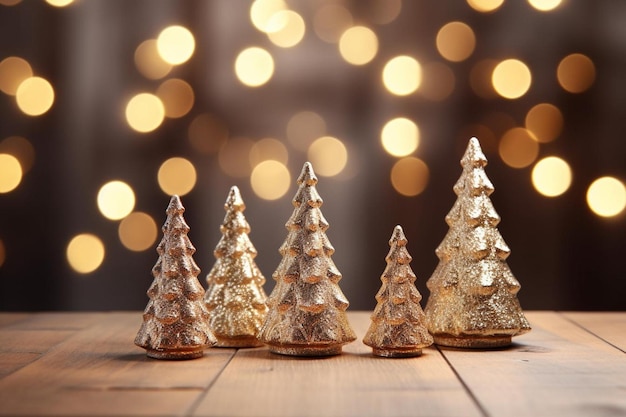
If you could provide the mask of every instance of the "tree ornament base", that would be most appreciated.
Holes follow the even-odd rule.
[[[255,337],[253,336],[228,337],[216,335],[218,342],[214,347],[231,348],[251,348],[263,346],[264,344]]]
[[[277,354],[293,356],[331,356],[340,355],[342,352],[342,344],[315,344],[291,345],[280,344],[276,345],[269,345],[268,347],[270,352]]]
[[[458,348],[483,349],[506,347],[511,345],[512,341],[512,337],[508,335],[480,336],[444,336],[434,335],[434,341],[435,345]]]
[[[380,348],[373,348],[373,355],[382,357],[393,358],[400,358],[417,357],[422,355],[422,348],[386,348],[388,349]]]
[[[151,358],[165,360],[181,360],[196,359],[202,357],[204,354],[204,347],[200,348],[185,350],[157,350],[147,349],[147,356]]]

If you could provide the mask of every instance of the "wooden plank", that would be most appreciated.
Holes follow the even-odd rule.
[[[626,313],[620,312],[569,312],[561,314],[579,325],[622,351],[626,353]]]
[[[442,352],[489,416],[552,416],[557,415],[578,416],[605,416],[624,415],[626,411],[626,396],[623,388],[626,384],[626,355],[556,313],[531,312],[527,314],[533,328],[532,332],[515,339],[515,344],[511,349],[484,351],[443,350]]]
[[[18,313],[6,312],[2,312],[0,315],[0,328],[10,325],[16,322],[22,321],[27,319],[32,315],[29,313]]]
[[[370,348],[362,344],[361,340],[369,324],[369,313],[362,312],[352,313],[348,317],[358,337],[357,341],[344,347],[343,355],[327,358],[298,358],[272,354],[266,348],[246,349],[239,350],[234,358],[194,411],[193,416],[361,416],[474,416],[481,415],[479,410],[438,351],[432,348],[425,349],[421,358],[388,359],[373,357]]]
[[[12,416],[29,415],[99,416],[134,415],[164,416],[185,415],[191,405],[215,379],[234,354],[234,349],[209,349],[203,359],[175,362],[148,359],[143,350],[133,345],[134,337],[141,323],[141,313],[131,313],[110,313],[100,315],[97,323],[78,332],[47,352],[43,357],[0,380],[0,415]],[[72,326],[84,319],[77,312],[68,317]],[[47,320],[48,325],[57,326],[60,316]]]

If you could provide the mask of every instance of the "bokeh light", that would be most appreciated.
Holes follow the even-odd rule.
[[[74,0],[45,0],[46,2],[47,3],[55,7],[59,7],[59,8],[68,6],[74,2]]]
[[[345,167],[348,161],[348,152],[343,142],[336,138],[331,136],[325,136],[315,140],[310,146],[307,153],[308,159],[315,168],[316,173],[321,176],[331,177],[340,173]]]
[[[278,28],[267,33],[269,40],[275,45],[284,48],[289,48],[298,44],[303,38],[305,34],[305,23],[302,17],[297,13],[291,10],[285,10],[274,13],[270,19],[269,26]]]
[[[470,7],[479,12],[487,13],[492,12],[496,10],[503,4],[504,0],[466,0]]]
[[[207,113],[203,113],[198,115],[193,119],[188,128],[188,136],[191,146],[197,151],[204,154],[210,154],[218,152],[221,147],[228,138],[229,133],[226,125],[213,115]]]
[[[289,188],[291,180],[289,172],[286,166],[281,162],[273,160],[267,160],[256,165],[251,174],[250,179],[251,186],[256,195],[265,200],[275,200],[284,196],[287,192]]]
[[[132,212],[119,223],[118,230],[118,235],[121,242],[126,248],[132,251],[143,251],[150,248],[155,242],[157,237],[158,231],[157,225],[155,221],[149,214],[142,212]]]
[[[46,79],[39,77],[31,77],[22,81],[18,87],[16,93],[16,101],[18,106],[22,112],[30,116],[38,116],[47,112],[53,105],[55,96],[53,87]]]
[[[218,154],[218,163],[223,172],[232,177],[239,178],[247,177],[250,175],[252,167],[251,167],[248,156],[255,143],[251,139],[240,137],[236,137],[228,139],[221,147]]]
[[[548,197],[553,197],[560,196],[569,189],[572,179],[572,173],[569,164],[561,158],[554,156],[549,156],[536,163],[532,171],[532,183],[536,190],[541,194]]]
[[[176,195],[183,196],[189,193],[195,186],[197,178],[196,170],[193,164],[187,159],[180,157],[172,157],[163,162],[159,168],[157,176],[158,183],[162,191],[167,195]]]
[[[156,80],[164,77],[172,70],[172,65],[164,61],[158,52],[156,39],[150,39],[141,43],[136,49],[134,55],[135,64],[138,70],[144,77]]]
[[[177,25],[173,25],[165,28],[160,33],[157,38],[157,49],[162,59],[166,62],[172,65],[179,65],[189,60],[193,54],[195,49],[195,40],[193,34],[185,27]]]
[[[22,168],[17,158],[11,154],[0,153],[0,193],[7,193],[12,191],[19,186],[23,176]]]
[[[100,189],[97,196],[97,205],[99,210],[104,217],[111,220],[119,220],[125,217],[133,211],[135,204],[135,194],[132,188],[127,183],[118,180],[114,180],[103,185]]]
[[[401,55],[391,59],[385,64],[382,75],[383,83],[385,87],[390,93],[401,96],[411,94],[417,90],[422,80],[422,73],[421,66],[415,58],[405,55]]]
[[[516,59],[508,59],[497,64],[493,71],[492,78],[493,87],[500,96],[509,99],[516,99],[524,95],[530,89],[532,78],[530,70],[525,63]]]
[[[25,138],[18,136],[12,136],[0,141],[0,153],[4,153],[12,155],[18,160],[21,166],[23,174],[28,173],[34,164],[35,158],[35,150],[32,144]]]
[[[439,30],[436,36],[436,47],[441,56],[452,62],[460,62],[468,58],[474,51],[476,43],[476,39],[473,31],[466,23],[455,21],[446,24]]]
[[[127,122],[131,128],[138,132],[145,133],[150,132],[158,128],[162,123],[165,116],[165,109],[163,104],[159,97],[149,93],[140,93],[131,98],[127,104],[125,112]]]
[[[23,0],[0,0],[0,5],[9,6],[13,6],[18,4]]]
[[[187,114],[193,107],[195,98],[193,89],[186,81],[179,79],[169,79],[161,83],[156,92],[156,94],[162,102],[166,117],[173,118],[180,118]]]
[[[250,7],[250,19],[254,26],[261,32],[267,33],[277,29],[278,28],[272,26],[271,23],[281,23],[279,22],[271,21],[272,17],[278,12],[287,10],[287,5],[284,0],[254,0]]]
[[[346,62],[355,65],[364,65],[371,61],[376,55],[378,51],[378,39],[375,33],[369,28],[362,26],[353,26],[345,31],[341,36],[339,42],[339,50],[342,57]]]
[[[411,197],[419,195],[427,186],[429,179],[429,171],[428,167],[423,161],[418,158],[412,157],[406,157],[397,161],[393,166],[391,170],[390,178],[393,188],[400,194],[404,196]]]
[[[364,3],[366,15],[368,20],[376,24],[382,25],[391,23],[399,16],[402,9],[402,0],[372,0]]]
[[[498,150],[501,158],[508,166],[515,168],[523,168],[532,164],[536,159],[539,153],[539,143],[534,139],[532,134],[526,128],[516,127],[507,131],[502,137],[500,141]]]
[[[11,56],[4,59],[0,62],[0,90],[9,95],[15,95],[18,87],[24,80],[33,76],[33,72],[29,63],[25,60],[19,57]]]
[[[477,62],[470,70],[470,86],[476,95],[482,98],[491,99],[498,96],[493,85],[492,79],[493,71],[498,63],[499,62],[493,59],[485,59]]]
[[[540,103],[531,108],[526,115],[525,120],[525,128],[532,132],[536,140],[541,143],[546,143],[555,140],[562,132],[564,121],[561,111],[555,106],[549,103]]]
[[[347,29],[353,25],[353,19],[350,11],[340,4],[332,3],[322,5],[317,11],[314,16],[313,25],[314,30],[317,36],[322,40],[329,43],[334,43],[338,42],[341,36]]]
[[[105,256],[105,247],[101,239],[92,234],[85,233],[74,236],[70,241],[66,249],[66,255],[68,262],[72,269],[79,273],[84,274],[90,273],[99,268],[103,261]]]
[[[450,96],[454,90],[455,86],[455,77],[453,71],[445,64],[437,62],[431,62],[424,65],[422,69],[422,81],[419,87],[419,93],[424,97],[430,100],[436,101],[440,101],[444,100]]]
[[[302,151],[306,151],[314,140],[325,135],[327,129],[325,120],[317,113],[312,111],[302,111],[293,115],[289,120],[286,127],[286,136],[291,145],[298,150]]]
[[[255,143],[250,150],[249,159],[252,166],[255,166],[266,160],[274,160],[286,165],[288,161],[288,150],[282,142],[273,138],[263,138]]]
[[[571,93],[581,93],[589,89],[594,82],[596,73],[595,66],[592,60],[583,54],[575,53],[567,56],[560,61],[557,70],[557,78],[559,83],[563,89]]]
[[[607,176],[596,179],[589,187],[586,196],[587,203],[590,209],[596,214],[603,217],[613,217],[623,212],[626,207],[626,188],[623,182],[616,178]]]
[[[417,125],[412,120],[402,117],[391,119],[386,123],[382,129],[381,134],[381,142],[384,150],[392,156],[401,157],[409,155],[417,149],[419,144],[419,130]]]
[[[249,47],[240,52],[237,57],[235,63],[235,73],[240,82],[249,87],[258,87],[268,82],[274,73],[274,61],[270,53],[265,49],[258,47]]]
[[[528,2],[531,6],[537,10],[545,12],[546,11],[550,11],[555,9],[561,4],[562,0],[528,0]]]

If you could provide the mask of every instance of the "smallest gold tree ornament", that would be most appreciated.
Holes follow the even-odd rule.
[[[192,359],[202,357],[205,349],[215,344],[216,340],[209,327],[208,318],[209,314],[203,301],[204,290],[197,278],[200,270],[193,259],[195,249],[187,235],[190,229],[183,217],[184,208],[178,196],[173,195],[166,211],[167,217],[162,229],[163,237],[157,248],[158,259],[152,270],[154,279],[147,292],[150,299],[143,314],[143,322],[135,338],[135,344],[145,349],[148,357],[159,359]]]
[[[263,289],[265,279],[254,260],[257,252],[249,238],[250,227],[243,213],[245,206],[238,187],[232,186],[224,206],[226,213],[224,220],[220,228],[222,236],[214,251],[216,262],[207,276],[208,287],[205,297],[205,302],[210,313],[209,324],[218,341],[217,347],[253,347],[263,345],[256,337],[269,309],[266,304],[267,296]]]
[[[373,348],[373,355],[387,357],[410,357],[422,355],[422,349],[431,345],[433,340],[426,327],[425,320],[425,315],[420,305],[422,297],[414,284],[416,277],[410,266],[412,258],[406,248],[407,240],[401,226],[397,224],[389,241],[390,249],[386,259],[387,265],[381,277],[382,285],[376,296],[377,305],[371,317],[371,324],[363,340],[365,344]]]

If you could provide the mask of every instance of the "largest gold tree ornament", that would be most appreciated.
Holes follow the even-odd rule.
[[[357,337],[348,322],[345,310],[349,304],[338,284],[342,276],[331,259],[334,249],[325,233],[329,226],[320,209],[323,202],[316,189],[317,180],[310,162],[306,162],[297,181],[299,187],[293,201],[294,210],[286,225],[288,235],[279,250],[283,258],[273,275],[276,284],[268,299],[269,312],[260,332],[260,339],[269,346],[271,352],[281,354],[303,356],[323,356],[340,354],[344,344],[354,341]]]
[[[431,293],[425,308],[428,328],[433,335],[435,343],[439,345],[464,348],[482,348],[506,346],[511,344],[511,337],[529,332],[530,326],[522,311],[517,296],[520,285],[513,275],[506,261],[511,251],[497,229],[500,218],[493,206],[489,196],[494,192],[494,187],[484,171],[487,161],[476,138],[471,138],[461,162],[463,172],[453,188],[458,197],[445,219],[450,229],[436,251],[439,263],[426,285]]]

